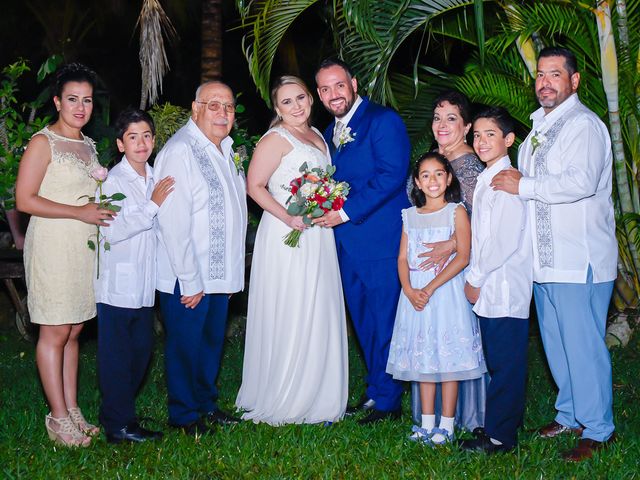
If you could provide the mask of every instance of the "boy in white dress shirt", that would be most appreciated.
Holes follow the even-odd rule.
[[[120,203],[121,209],[109,227],[101,231],[110,248],[99,253],[99,276],[94,283],[98,315],[98,375],[102,398],[100,421],[104,428],[108,443],[137,442],[160,439],[163,433],[147,430],[138,424],[135,409],[135,397],[148,367],[153,345],[153,307],[155,299],[156,269],[156,235],[153,224],[159,207],[173,189],[174,179],[165,177],[154,186],[152,168],[146,163],[154,148],[154,122],[146,112],[139,110],[125,110],[116,121],[118,150],[124,154],[122,159],[110,172],[102,188],[102,193],[109,196],[119,191],[127,197]]]
[[[484,429],[474,430],[475,438],[461,441],[462,448],[492,453],[512,450],[517,445],[517,430],[524,418],[529,315],[532,290],[532,255],[526,205],[520,198],[500,191],[494,191],[490,185],[493,177],[502,170],[512,168],[507,151],[514,141],[514,122],[504,108],[491,108],[477,115],[473,124],[474,149],[481,160],[486,163],[486,169],[479,175],[473,198],[474,212],[472,219],[472,243],[470,267],[466,275],[465,293],[479,319],[485,357],[491,380],[488,387]]]

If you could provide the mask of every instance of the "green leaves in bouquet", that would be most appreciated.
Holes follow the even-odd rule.
[[[324,215],[324,211],[321,208],[317,207],[309,214],[311,217],[312,218],[318,218],[323,216]]]
[[[287,213],[290,215],[295,216],[299,216],[304,214],[305,212],[305,207],[303,203],[302,204],[295,202],[291,202],[287,207]]]

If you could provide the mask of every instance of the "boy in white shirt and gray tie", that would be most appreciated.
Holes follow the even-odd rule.
[[[517,444],[517,430],[522,422],[525,405],[529,314],[532,291],[532,251],[526,204],[519,198],[501,191],[495,191],[490,185],[492,178],[500,171],[512,168],[507,151],[514,141],[514,121],[504,108],[489,108],[475,117],[473,125],[474,148],[479,158],[486,163],[486,169],[479,175],[473,198],[471,261],[466,276],[465,293],[479,319],[486,364],[491,378],[488,388],[484,430],[474,430],[475,438],[461,441],[462,448],[492,453],[512,450]]]

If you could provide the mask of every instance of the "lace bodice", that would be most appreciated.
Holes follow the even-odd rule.
[[[284,205],[290,194],[287,188],[292,180],[302,175],[299,170],[301,165],[306,162],[309,169],[318,167],[324,169],[330,164],[330,158],[328,154],[328,149],[325,143],[326,153],[313,146],[307,144],[299,140],[283,127],[277,126],[266,132],[265,136],[274,132],[286,139],[294,148],[283,157],[280,164],[269,179],[268,186],[269,192],[280,204]],[[315,132],[322,138],[322,136],[318,130],[312,127]]]
[[[455,230],[455,220],[456,208],[463,204],[449,203],[444,207],[436,212],[426,213],[418,213],[416,206],[402,210],[403,228],[408,237],[408,254],[407,258],[411,269],[418,269],[423,259],[417,256],[427,250],[422,243],[427,243],[448,240]]]
[[[87,202],[86,198],[80,199],[84,195],[94,195],[96,187],[96,182],[90,175],[91,171],[99,166],[94,141],[85,135],[81,140],[70,139],[59,135],[45,127],[34,135],[43,134],[48,140],[51,151],[51,161],[40,186],[39,195],[54,201],[71,205],[80,205]]]

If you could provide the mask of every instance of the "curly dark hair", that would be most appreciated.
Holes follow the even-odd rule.
[[[457,90],[446,90],[436,97],[434,101],[432,110],[435,111],[436,108],[440,106],[445,102],[457,107],[465,125],[469,124],[471,121],[471,108],[470,103],[466,96]]]

